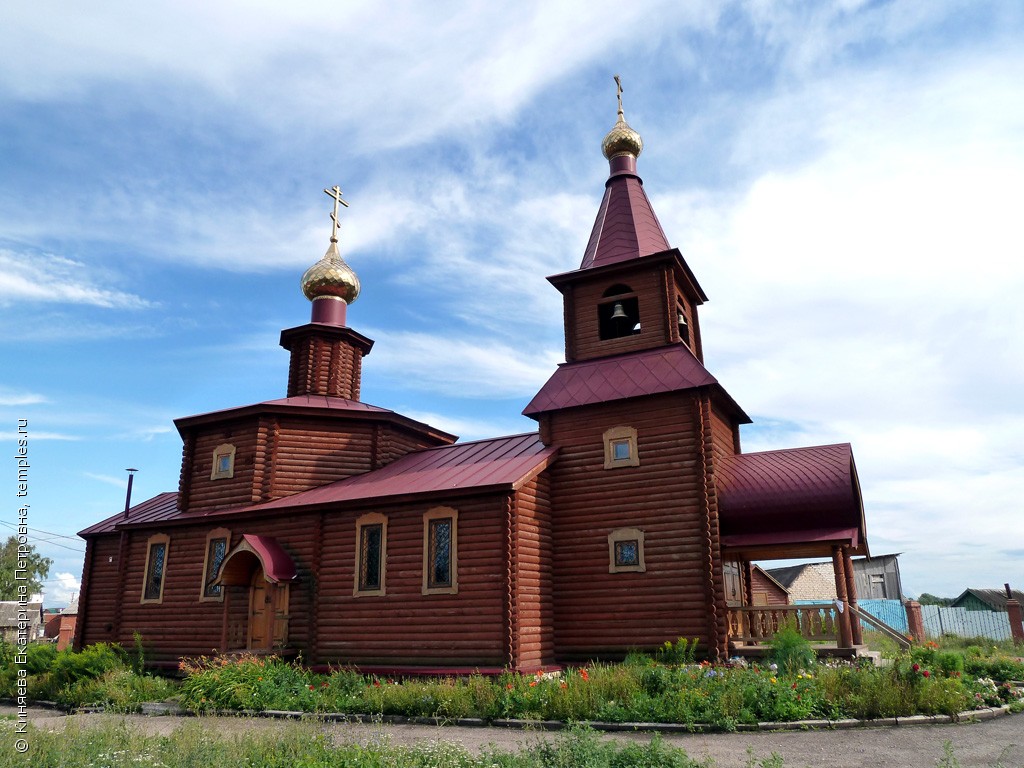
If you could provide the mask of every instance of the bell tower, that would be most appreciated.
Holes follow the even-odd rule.
[[[624,119],[621,84],[617,76],[618,120],[602,142],[602,151],[609,163],[610,172],[599,211],[579,269],[547,278],[563,295],[567,363],[680,343],[688,347],[698,360],[703,361],[696,307],[708,300],[678,250],[671,247],[646,194],[637,171],[637,159],[643,148],[642,138]]]
[[[373,341],[345,326],[347,306],[355,301],[360,292],[360,282],[354,271],[342,258],[338,246],[339,206],[349,207],[338,186],[323,191],[334,199],[334,211],[330,214],[333,224],[330,244],[324,256],[303,274],[301,281],[302,292],[312,302],[311,321],[305,325],[281,331],[280,344],[291,353],[287,397],[314,395],[359,400],[362,358],[371,351]]]

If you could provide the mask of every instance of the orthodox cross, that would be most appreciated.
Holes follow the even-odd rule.
[[[330,189],[324,189],[325,193],[334,199],[334,209],[330,216],[332,220],[333,224],[331,240],[337,243],[337,235],[339,227],[338,215],[339,211],[339,204],[348,207],[348,202],[342,199],[342,192],[337,184]]]
[[[614,77],[617,88],[618,112],[619,116],[623,115],[622,95],[623,91],[621,84],[620,76],[617,73]]]

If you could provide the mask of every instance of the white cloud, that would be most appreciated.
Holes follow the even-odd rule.
[[[55,302],[91,305],[105,308],[140,309],[151,307],[151,303],[133,294],[96,286],[83,263],[55,255],[31,256],[0,248],[0,302],[27,302],[50,303]]]
[[[45,603],[48,608],[66,606],[79,595],[81,583],[73,574],[66,572],[57,572],[45,587]]]
[[[412,409],[401,409],[402,413],[410,418],[420,421],[458,436],[460,442],[493,438],[498,436],[519,434],[536,430],[535,422],[525,420],[498,420],[491,418],[453,417],[452,415]]]
[[[13,407],[42,404],[47,402],[47,398],[41,394],[26,392],[18,392],[7,389],[0,389],[0,407]]]
[[[561,357],[555,350],[532,351],[496,342],[492,339],[473,339],[413,332],[395,332],[379,330],[369,333],[378,340],[373,353],[372,376],[380,380],[391,380],[395,385],[414,390],[426,390],[454,397],[473,398],[509,398],[530,396],[540,388],[554,370]]]

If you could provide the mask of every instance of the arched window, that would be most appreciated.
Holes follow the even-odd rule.
[[[599,339],[604,340],[614,339],[632,335],[641,332],[640,324],[639,301],[636,293],[630,286],[623,284],[615,284],[608,288],[602,295],[602,299],[597,308],[598,316]]]

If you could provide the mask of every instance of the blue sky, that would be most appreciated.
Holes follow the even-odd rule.
[[[137,467],[135,501],[177,487],[181,448],[173,418],[283,396],[288,362],[277,335],[310,317],[298,278],[325,251],[330,232],[328,187],[339,183],[352,207],[343,212],[340,248],[364,286],[347,319],[377,343],[364,365],[363,398],[473,439],[532,429],[520,412],[563,356],[560,296],[543,277],[578,267],[608,173],[599,142],[615,121],[614,73],[623,76],[626,117],[646,141],[638,170],[671,243],[680,248],[710,298],[700,316],[707,366],[756,421],[742,433],[745,451],[850,441],[860,474],[873,553],[899,552],[906,591],[955,595],[968,586],[1024,585],[1024,353],[1021,185],[1024,175],[1024,8],[1018,2],[530,2],[510,3],[197,3],[6,4],[0,31],[0,354],[0,430],[12,456],[17,418],[30,420],[31,522],[39,549],[56,561],[47,587],[47,604],[63,604],[78,587],[84,546],[73,534],[124,506],[125,467]],[[16,521],[15,466],[10,460],[5,524]]]

